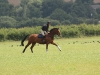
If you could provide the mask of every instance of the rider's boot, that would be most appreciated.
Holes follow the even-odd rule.
[[[43,35],[42,42],[43,44],[45,42],[44,38],[46,37],[44,36]]]

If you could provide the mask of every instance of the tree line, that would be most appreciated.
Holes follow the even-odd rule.
[[[0,0],[0,28],[5,28],[3,27],[10,28],[17,27],[15,28],[25,27],[40,26],[45,24],[47,21],[51,21],[51,25],[55,26],[56,25],[64,25],[79,24],[83,23],[92,24],[97,24],[100,19],[100,9],[99,7],[96,11],[96,13],[91,6],[93,3],[94,5],[93,0],[77,0],[74,2],[72,2],[72,0],[68,2],[66,2],[63,0],[21,0],[21,2],[19,6],[15,7],[13,6],[15,5],[9,4],[8,0]],[[92,13],[92,17],[91,15]]]

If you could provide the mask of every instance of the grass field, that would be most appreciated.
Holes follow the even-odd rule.
[[[46,53],[45,45],[40,45],[36,44],[36,46],[34,48],[34,53],[32,54],[30,50],[30,47],[27,48],[25,53],[23,54],[22,55],[22,51],[24,47],[20,46],[19,47],[20,43],[19,41],[14,41],[0,42],[0,75],[100,75],[100,45],[99,40],[100,42],[100,37],[92,37],[88,38],[81,38],[67,39],[63,39],[55,40],[56,43],[58,43],[62,50],[62,52],[61,52],[57,49],[58,48],[52,45],[49,45],[48,53],[47,51]],[[28,41],[25,41],[25,45],[27,42]]]

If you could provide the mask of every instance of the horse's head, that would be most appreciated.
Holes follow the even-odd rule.
[[[59,36],[60,36],[60,29],[58,28],[54,28],[50,30],[50,33],[55,35],[55,34]]]

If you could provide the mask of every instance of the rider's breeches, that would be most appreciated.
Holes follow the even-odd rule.
[[[44,37],[46,35],[46,31],[41,30],[41,33]]]

